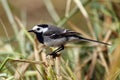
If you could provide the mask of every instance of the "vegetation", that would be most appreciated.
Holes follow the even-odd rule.
[[[0,37],[0,80],[120,80],[120,60],[119,62],[120,56],[120,9],[120,1],[118,0],[64,0],[66,1],[62,2],[66,4],[65,8],[64,16],[62,15],[59,16],[57,11],[54,6],[52,0],[43,0],[44,3],[48,12],[52,19],[52,24],[65,27],[73,30],[80,33],[87,38],[88,38],[105,42],[112,44],[109,46],[104,45],[95,43],[81,42],[69,44],[67,44],[65,50],[61,52],[61,56],[56,58],[57,59],[46,58],[46,55],[53,51],[52,50],[47,48],[38,42],[35,37],[31,36],[32,35],[27,32],[28,28],[27,30],[25,23],[25,20],[22,21],[18,15],[14,14],[10,3],[6,0],[1,0],[0,3],[2,6],[4,10],[8,20],[4,21],[4,18],[0,18],[0,27],[6,35],[6,37]],[[10,27],[10,31],[15,35],[9,36],[9,33],[6,28],[7,28]],[[4,23],[9,22],[9,26],[8,26]],[[82,24],[81,26],[79,25]]]

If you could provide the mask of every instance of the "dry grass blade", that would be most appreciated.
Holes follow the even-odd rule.
[[[26,71],[30,64],[28,63],[25,63],[21,64],[21,66],[18,66],[16,70],[19,70],[15,72],[14,77],[16,80],[19,80],[21,77],[22,76],[18,74],[22,74],[23,76],[25,72]],[[34,58],[34,54],[32,54],[27,58],[29,59],[33,59]],[[18,73],[18,72],[19,72],[20,73]]]
[[[29,38],[32,43],[33,44],[34,44],[34,40],[33,39],[30,35],[29,33],[28,35],[27,29],[26,31],[25,27],[17,16],[15,16],[15,19],[20,27],[24,32],[28,38]]]
[[[111,64],[108,75],[106,75],[106,80],[116,80],[116,75],[117,77],[119,76],[115,74],[118,73],[120,66],[120,61],[119,63],[120,55],[120,48],[119,50],[120,46],[120,45],[117,45],[116,49],[115,50],[112,55],[113,56],[112,59]],[[120,42],[116,43],[119,44],[120,44]]]
[[[88,15],[82,4],[80,0],[74,0],[74,1],[78,7],[79,8],[86,19],[88,18]]]
[[[106,73],[107,75],[109,71],[109,69],[107,63],[102,53],[102,51],[100,47],[97,47],[97,49],[99,52],[99,56],[101,60],[104,67],[105,67]]]
[[[86,76],[86,80],[90,80],[92,77],[93,72],[95,68],[96,63],[98,54],[97,55],[97,51],[94,51],[93,56],[92,62],[87,75]]]
[[[5,9],[9,22],[10,22],[15,33],[16,36],[18,33],[18,31],[17,26],[15,22],[11,11],[9,6],[8,5],[8,4],[7,0],[1,0],[1,2],[3,6],[4,10]]]
[[[68,17],[69,16],[69,12],[71,3],[71,0],[67,0],[66,5],[65,13],[65,17]]]
[[[80,0],[74,0],[74,1],[84,16],[86,20],[87,24],[91,34],[92,34],[93,38],[95,39],[94,31],[93,30],[89,17],[87,12],[82,4]]]
[[[78,48],[73,48],[74,56],[76,58],[75,62],[75,66],[76,66],[74,70],[75,70],[74,73],[75,73],[78,80],[81,80],[82,78],[81,73],[83,72],[79,69],[81,69],[81,63],[79,55],[80,49]]]
[[[60,73],[61,73],[60,64],[61,64],[60,57],[57,57],[55,60],[55,70],[57,75],[57,79],[60,80],[62,80],[62,77]]]
[[[19,48],[20,46],[20,50],[23,54],[24,51],[23,48],[23,45],[21,41],[18,36],[19,33],[17,25],[12,14],[10,7],[9,8],[7,0],[1,0],[1,2],[5,11],[9,21],[12,26],[10,27],[12,27],[16,38],[18,42]]]
[[[84,31],[81,31],[83,30],[79,28],[70,21],[68,21],[68,23],[70,27],[71,28],[77,32],[82,34],[83,35],[87,38],[91,39],[91,37],[87,35]]]
[[[6,36],[9,42],[10,39],[6,28],[2,20],[0,18],[0,23],[1,23],[5,32]]]
[[[35,55],[34,53],[35,59],[35,61],[40,61],[40,56],[38,51],[39,51],[38,45],[39,47],[37,39],[35,39],[34,47],[34,51]],[[41,73],[40,65],[37,64],[35,65],[38,71],[37,76],[37,80],[41,80],[42,78],[39,73],[40,71]],[[41,49],[40,52],[42,50],[42,46],[40,49]]]
[[[42,61],[43,62],[37,61],[25,60],[20,59],[22,60],[16,59],[15,60],[11,60],[11,62],[21,62],[33,64],[42,64],[46,63]]]
[[[43,0],[45,5],[46,5],[46,7],[51,16],[54,21],[55,23],[56,21],[56,23],[60,21],[60,18],[57,13],[52,4],[51,0]]]

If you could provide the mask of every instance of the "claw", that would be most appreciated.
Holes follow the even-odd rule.
[[[55,58],[60,56],[61,55],[57,53],[64,49],[64,46],[63,45],[57,49],[50,54],[47,54],[53,57],[51,58]]]
[[[53,58],[59,57],[61,55],[56,53],[52,53],[47,55],[48,56],[49,55]]]

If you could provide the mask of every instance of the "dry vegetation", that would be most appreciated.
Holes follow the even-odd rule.
[[[61,52],[61,56],[56,58],[57,59],[52,59],[46,58],[46,55],[50,53],[52,50],[47,48],[41,44],[37,43],[39,42],[27,32],[26,26],[24,23],[25,20],[22,21],[16,14],[12,14],[12,10],[10,6],[7,1],[8,0],[1,0],[0,4],[1,4],[4,10],[8,20],[7,20],[10,24],[10,30],[12,30],[14,34],[13,37],[9,36],[9,32],[6,29],[7,27],[3,18],[0,18],[0,28],[3,29],[4,33],[6,34],[6,38],[0,37],[0,80],[120,80],[120,26],[120,1],[118,0],[105,0],[107,1],[101,0],[65,0],[66,6],[65,5],[64,17],[61,18],[53,5],[52,0],[43,0],[47,10],[53,21],[52,25],[53,24],[66,27],[83,34],[85,37],[97,40],[110,43],[112,45],[108,46],[94,43],[88,43],[80,42],[73,44],[69,44],[65,46],[65,50]],[[80,22],[84,22],[82,26],[78,26]]]

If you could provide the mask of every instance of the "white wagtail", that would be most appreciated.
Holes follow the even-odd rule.
[[[27,31],[29,32],[33,32],[35,33],[37,38],[39,42],[47,46],[52,47],[58,47],[58,49],[57,49],[50,54],[48,55],[50,55],[54,58],[58,56],[57,52],[59,52],[64,49],[64,45],[69,42],[80,41],[90,41],[99,43],[107,45],[110,45],[107,43],[101,42],[99,41],[88,39],[81,36],[81,34],[67,29],[64,29],[54,26],[55,25],[41,24],[39,25],[34,26],[31,30]]]

